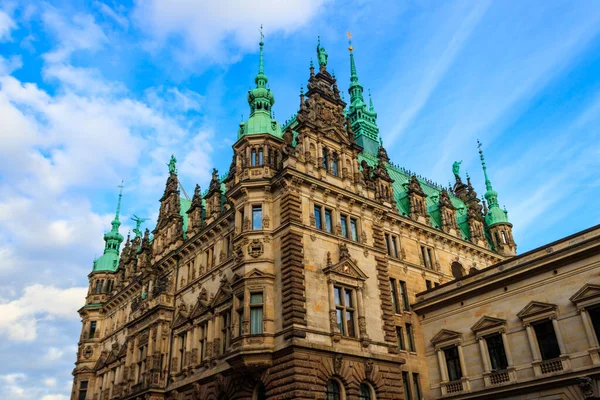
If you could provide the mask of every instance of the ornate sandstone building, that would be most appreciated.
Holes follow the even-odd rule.
[[[457,162],[454,166],[455,185],[446,189],[393,164],[379,138],[377,115],[371,101],[366,104],[350,46],[350,104],[344,103],[335,78],[327,70],[327,52],[318,44],[318,68],[311,67],[306,93],[301,91],[298,114],[282,126],[273,119],[274,94],[267,87],[261,40],[259,70],[248,96],[251,117],[240,125],[229,172],[221,176],[215,170],[206,193],[197,186],[192,199],[181,198],[175,158],[171,160],[155,229],[142,231],[139,217],[133,238],[119,234],[121,196],[111,231],[105,234],[105,253],[93,263],[85,305],[80,309],[82,328],[74,374],[72,399],[163,399],[180,400],[203,399],[328,399],[429,399],[475,391],[496,379],[489,360],[475,368],[470,365],[482,362],[464,329],[470,325],[477,339],[505,323],[491,305],[480,313],[461,291],[511,264],[516,248],[506,210],[501,210],[480,150],[486,185],[485,201],[480,201],[468,177],[464,183]],[[542,293],[518,315],[526,326],[539,315],[564,315]],[[529,347],[514,342],[508,381],[518,378]],[[536,374],[543,376],[546,365],[536,352]],[[449,376],[448,362],[463,366],[462,373]],[[506,293],[496,285],[487,295],[500,300]],[[564,369],[586,364],[565,361],[562,347],[559,356]],[[594,284],[583,289],[582,308],[589,290],[598,291],[597,271]],[[474,314],[461,322],[457,303]],[[510,318],[507,333],[520,331]],[[496,348],[497,343],[489,341],[480,350]],[[470,379],[467,371],[481,377],[481,382]],[[598,363],[597,338],[592,358]],[[593,340],[590,324],[585,333]]]

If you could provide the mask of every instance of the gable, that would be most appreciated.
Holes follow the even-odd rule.
[[[434,344],[439,343],[447,341],[460,340],[461,336],[461,333],[454,331],[445,329],[441,329],[430,341]]]
[[[574,303],[586,302],[593,299],[597,299],[600,303],[600,285],[594,284],[585,284],[582,288],[577,291],[569,300]]]
[[[520,319],[522,319],[550,312],[556,312],[557,306],[553,304],[534,301],[529,302],[517,315]]]
[[[329,266],[323,269],[324,274],[334,273],[340,275],[349,277],[361,280],[367,280],[368,276],[349,258],[346,258],[335,264]]]
[[[481,331],[492,328],[504,326],[506,324],[506,320],[498,318],[486,316],[481,317],[471,328],[472,331],[475,332]]]
[[[188,317],[187,312],[180,310],[179,309],[174,319],[174,321],[171,328],[175,328],[180,326],[183,325],[189,321]]]

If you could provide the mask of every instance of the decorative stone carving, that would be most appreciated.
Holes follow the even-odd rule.
[[[264,246],[261,241],[257,239],[253,239],[248,246],[248,253],[251,257],[256,258],[260,257],[263,254],[264,250]]]

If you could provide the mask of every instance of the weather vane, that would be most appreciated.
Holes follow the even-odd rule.
[[[351,53],[353,51],[352,40],[352,36],[350,32],[348,30],[347,33],[346,32],[348,39],[349,46],[348,48]]]
[[[261,24],[260,28],[260,32],[261,42],[262,42],[264,38],[263,29],[263,25]]]

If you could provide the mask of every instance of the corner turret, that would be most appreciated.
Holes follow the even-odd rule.
[[[119,248],[124,239],[124,238],[119,232],[119,228],[121,224],[119,219],[122,195],[123,184],[119,185],[120,190],[118,198],[117,208],[114,219],[111,221],[112,229],[104,235],[105,246],[103,255],[94,261],[93,266],[93,272],[114,272],[118,269],[119,253]]]
[[[485,224],[489,232],[494,250],[500,254],[506,256],[512,256],[516,255],[516,245],[512,233],[512,225],[509,221],[506,209],[501,209],[498,202],[498,194],[493,188],[487,173],[487,169],[482,150],[482,144],[478,141],[479,153],[485,180],[486,190],[484,196],[487,201],[488,209],[485,215]]]

